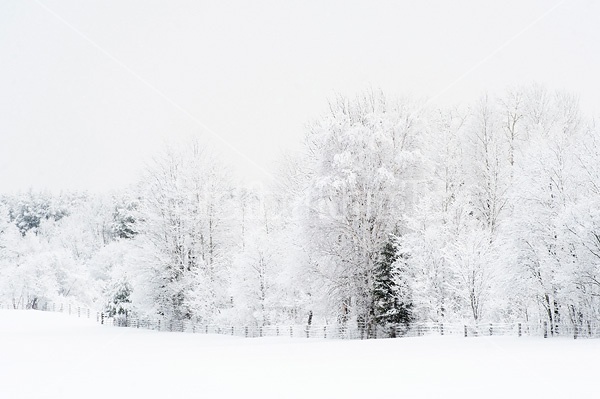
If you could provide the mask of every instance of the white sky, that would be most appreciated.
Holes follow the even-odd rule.
[[[269,170],[283,149],[296,148],[302,137],[305,125],[326,109],[326,101],[337,92],[351,94],[367,88],[381,88],[390,96],[409,94],[421,97],[434,97],[462,76],[437,102],[474,101],[484,90],[499,91],[507,86],[537,82],[578,93],[586,111],[600,110],[600,2],[589,0],[328,1],[159,1],[1,0],[0,5],[0,193],[33,188],[104,190],[123,187],[134,181],[144,162],[167,142],[192,135],[213,138],[223,155],[248,179],[266,180],[261,168]]]

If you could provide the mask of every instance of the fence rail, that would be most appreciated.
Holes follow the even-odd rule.
[[[409,326],[401,325],[371,328],[358,324],[296,325],[242,326],[204,324],[190,320],[168,320],[156,318],[143,318],[119,316],[110,318],[106,313],[95,311],[89,308],[76,305],[52,302],[45,302],[32,307],[17,306],[0,303],[0,309],[30,309],[42,311],[58,312],[81,318],[95,318],[98,323],[111,326],[137,328],[159,331],[229,335],[249,338],[266,337],[313,338],[330,339],[372,339],[429,336],[460,336],[464,337],[505,336],[571,337],[575,339],[582,338],[600,338],[600,323],[585,323],[580,325],[566,324],[556,324],[552,326],[547,322],[537,323],[484,323],[472,324],[450,323],[414,323]]]
[[[69,303],[64,303],[48,302],[38,303],[36,302],[35,306],[27,306],[22,303],[17,305],[13,304],[0,303],[0,310],[4,309],[19,310],[35,310],[53,312],[62,313],[82,318],[92,318],[92,314],[96,316],[97,320],[99,320],[100,312],[91,309],[80,305]]]
[[[600,338],[600,324],[587,324],[580,326],[561,324],[555,324],[552,330],[548,323],[485,323],[473,324],[449,323],[414,323],[409,326],[400,325],[383,328],[368,329],[364,326],[354,324],[300,325],[237,326],[216,325],[196,323],[190,320],[168,321],[159,319],[119,317],[115,318],[102,318],[101,323],[120,327],[143,328],[160,331],[213,334],[240,336],[248,338],[265,337],[316,338],[327,339],[375,339],[426,336],[438,335],[445,336],[479,337],[488,336],[537,336],[546,338],[552,336],[558,337],[589,338]]]

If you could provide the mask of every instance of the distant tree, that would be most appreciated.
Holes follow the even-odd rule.
[[[131,309],[131,300],[132,286],[126,279],[122,279],[114,282],[109,289],[109,295],[110,299],[105,308],[106,311],[110,317],[127,317]]]
[[[49,220],[58,221],[69,214],[71,206],[78,201],[78,195],[63,195],[55,197],[46,192],[36,192],[31,190],[26,193],[5,197],[3,201],[8,205],[9,211],[10,219],[19,229],[23,236],[30,231],[36,234],[40,226],[44,220]]]
[[[120,198],[114,198],[115,203],[112,218],[113,216],[112,232],[115,237],[121,239],[132,239],[137,235],[136,224],[136,213],[139,205],[137,200],[130,199],[129,197],[124,197]]]

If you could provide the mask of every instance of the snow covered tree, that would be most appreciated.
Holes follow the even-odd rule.
[[[469,317],[476,323],[482,320],[490,300],[494,276],[494,258],[490,241],[489,233],[478,229],[474,229],[465,233],[454,242],[446,248],[446,258],[452,270],[452,279],[449,283],[452,290],[461,301],[462,314]]]
[[[468,131],[465,154],[468,167],[467,184],[470,190],[472,209],[475,217],[484,229],[490,233],[489,238],[493,240],[499,225],[501,216],[507,201],[506,194],[508,187],[508,177],[509,173],[505,151],[499,125],[498,114],[491,99],[486,95],[479,102],[474,111]]]
[[[315,255],[315,266],[324,280],[333,312],[341,323],[352,319],[372,328],[375,324],[373,305],[376,263],[380,255],[381,249],[398,224],[403,211],[408,209],[412,202],[411,184],[415,177],[415,166],[420,160],[420,153],[416,145],[418,136],[418,122],[407,103],[389,103],[382,93],[367,93],[352,100],[340,98],[330,104],[330,113],[313,125],[307,137],[307,149],[310,168],[307,191],[304,197],[305,204],[304,225],[309,244]]]
[[[109,288],[109,301],[107,304],[105,309],[109,317],[127,317],[130,310],[132,288],[130,284],[127,280],[118,280],[111,284]]]
[[[8,207],[11,221],[17,226],[23,236],[30,231],[36,234],[39,227],[44,220],[51,220],[58,221],[69,214],[69,210],[71,206],[79,201],[79,194],[54,196],[47,192],[37,192],[30,189],[28,192],[6,197],[2,200]]]
[[[134,297],[145,303],[150,311],[171,319],[184,319],[197,318],[203,321],[209,321],[213,319],[227,300],[226,296],[227,290],[226,277],[230,261],[230,243],[229,234],[231,191],[225,167],[197,141],[183,147],[167,149],[147,170],[145,179],[140,183],[140,202],[137,214],[138,235],[136,240],[143,250],[144,256],[140,261],[142,265],[134,284]]]
[[[236,255],[231,272],[233,310],[237,313],[235,317],[251,324],[260,325],[268,325],[276,321],[279,316],[275,313],[278,309],[276,288],[276,281],[278,270],[277,248],[275,238],[264,222],[248,228],[243,250]]]
[[[425,165],[423,179],[426,183],[426,189],[422,191],[418,202],[410,213],[406,213],[405,233],[399,237],[400,246],[410,278],[409,282],[413,297],[414,313],[420,320],[441,322],[455,319],[460,312],[459,294],[454,290],[455,286],[451,284],[455,278],[445,249],[454,242],[464,232],[471,212],[471,206],[465,183],[466,178],[463,146],[466,122],[468,118],[467,112],[458,108],[446,111],[442,110],[432,114],[428,127],[424,133],[422,149],[425,160]]]
[[[136,226],[136,220],[135,215],[138,205],[138,200],[131,198],[128,194],[119,198],[114,198],[115,205],[114,206],[113,217],[112,232],[115,238],[126,239],[131,239],[135,237],[137,233]]]
[[[579,117],[571,97],[558,93],[553,96],[537,86],[528,91],[524,119],[529,138],[527,146],[523,148],[520,162],[515,162],[513,198],[514,205],[513,214],[503,233],[506,241],[503,250],[506,255],[506,261],[512,264],[515,284],[527,293],[532,304],[528,305],[527,315],[534,314],[540,320],[545,320],[550,324],[552,333],[568,312],[565,302],[565,288],[570,280],[568,276],[574,254],[571,239],[563,233],[561,218],[568,206],[576,200],[576,180],[571,172],[575,158],[574,143],[580,127]]]

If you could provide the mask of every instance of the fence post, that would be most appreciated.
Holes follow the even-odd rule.
[[[578,333],[578,327],[576,323],[574,326],[574,339],[577,339]]]
[[[234,333],[234,326],[232,326],[231,329],[231,334],[233,337]]]
[[[468,326],[464,325],[464,337],[467,337],[468,335],[467,331],[467,327]]]
[[[276,326],[276,336],[279,336],[279,326]]]
[[[261,325],[259,328],[259,337],[262,337],[263,335],[263,330]]]
[[[289,329],[290,329],[290,337],[293,338],[293,328],[291,325]]]
[[[245,334],[245,338],[248,338],[248,326],[245,326],[244,328]]]
[[[548,336],[548,331],[547,326],[548,328],[548,324],[545,320],[543,323],[544,334],[544,338],[547,338]]]
[[[440,323],[440,333],[442,337],[444,334],[444,324],[442,323]]]
[[[79,306],[77,309],[78,317],[81,317],[81,311]]]
[[[87,317],[89,320],[90,316],[90,310],[91,309],[87,308]]]
[[[310,325],[307,325],[306,328],[306,338],[309,338],[310,330]]]
[[[493,327],[491,322],[489,325],[489,331],[491,337],[493,334]]]
[[[104,323],[104,313],[102,313],[104,312],[100,313],[101,325],[105,324]]]
[[[327,337],[327,327],[325,324],[324,329],[324,339],[328,338]]]
[[[521,337],[522,335],[522,327],[521,323],[518,323],[518,337]]]

